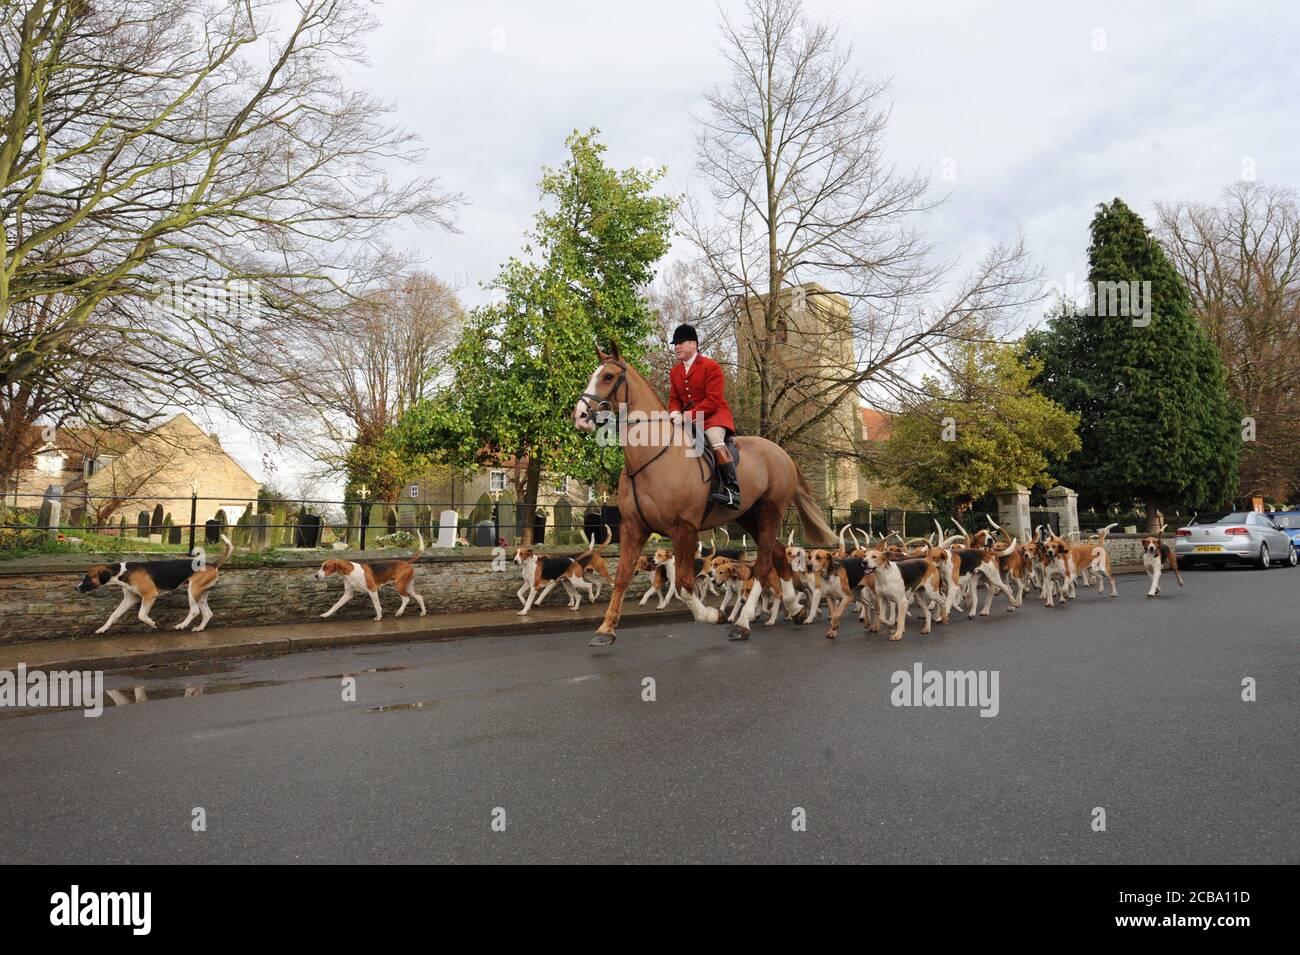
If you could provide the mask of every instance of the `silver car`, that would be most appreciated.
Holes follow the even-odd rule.
[[[1290,539],[1266,514],[1251,512],[1233,512],[1211,523],[1201,523],[1195,520],[1189,525],[1178,529],[1174,550],[1181,566],[1193,566],[1199,563],[1222,564],[1242,562],[1251,563],[1262,569],[1279,564],[1296,566],[1298,558]]]

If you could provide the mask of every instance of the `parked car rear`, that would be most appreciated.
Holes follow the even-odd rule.
[[[1253,512],[1232,512],[1207,523],[1198,519],[1177,531],[1175,550],[1180,565],[1193,566],[1201,563],[1223,565],[1233,563],[1251,563],[1263,569],[1278,564],[1296,565],[1300,560],[1300,552],[1290,536],[1275,524],[1269,515]]]

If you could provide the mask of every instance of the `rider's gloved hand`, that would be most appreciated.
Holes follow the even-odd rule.
[[[669,418],[674,426],[680,425],[682,420],[682,412],[677,410],[669,411]]]

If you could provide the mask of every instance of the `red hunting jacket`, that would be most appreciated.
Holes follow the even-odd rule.
[[[670,370],[670,392],[668,406],[669,411],[680,411],[684,414],[703,414],[705,427],[722,426],[734,432],[735,426],[731,411],[724,397],[724,378],[722,370],[718,363],[704,355],[698,353],[687,376],[684,362],[679,362]]]

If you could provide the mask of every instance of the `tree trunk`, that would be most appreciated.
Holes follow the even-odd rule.
[[[530,547],[534,542],[534,521],[542,470],[540,460],[530,456],[526,477],[526,485],[522,497],[524,517],[524,526],[521,531],[523,544]]]
[[[1164,522],[1160,509],[1158,500],[1154,494],[1147,493],[1146,498],[1146,510],[1147,524],[1146,529],[1148,533],[1152,534],[1157,533]]]

